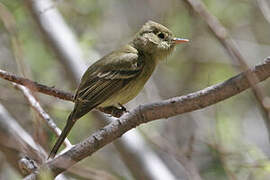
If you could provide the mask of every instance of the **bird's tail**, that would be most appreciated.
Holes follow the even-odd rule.
[[[66,126],[64,128],[61,134],[58,138],[56,143],[55,144],[48,157],[48,159],[50,158],[54,158],[57,152],[67,136],[71,129],[74,125],[76,121],[77,120],[74,120],[73,116],[73,112],[69,115]]]

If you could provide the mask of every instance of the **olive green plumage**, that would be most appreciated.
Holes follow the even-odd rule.
[[[102,109],[118,107],[132,100],[141,90],[153,72],[159,60],[163,59],[173,51],[175,44],[178,44],[182,42],[186,42],[188,40],[174,38],[172,32],[165,27],[152,21],[148,21],[135,36],[131,42],[117,50],[110,53],[99,60],[89,67],[84,74],[75,95],[75,105],[73,110],[68,117],[67,123],[62,133],[53,148],[49,157],[54,157],[59,148],[76,121],[94,108],[100,108]]]

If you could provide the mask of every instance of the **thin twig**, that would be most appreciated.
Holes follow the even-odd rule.
[[[30,80],[25,78],[20,77],[11,73],[7,72],[3,70],[0,70],[0,77],[4,79],[24,86],[32,90],[33,91],[41,92],[41,93],[56,97],[60,99],[71,101],[73,101],[73,95],[70,93],[62,91],[55,88],[46,86]]]
[[[49,115],[41,106],[39,102],[34,96],[29,89],[24,86],[13,83],[14,86],[23,92],[24,95],[30,105],[36,112],[45,122],[52,131],[59,137],[61,133],[61,131],[57,126],[54,121]],[[66,138],[64,142],[64,145],[67,147],[71,147],[72,145],[68,139]]]
[[[265,18],[268,22],[269,24],[270,22],[270,4],[269,2],[268,4],[266,0],[257,0],[258,5],[261,10],[262,13]]]
[[[39,165],[45,162],[47,155],[45,151],[40,145],[35,142],[31,135],[26,132],[17,122],[7,111],[0,103],[0,141],[1,151],[5,153],[4,147],[7,149],[11,150],[12,152],[16,151],[16,153],[11,153],[8,150],[6,155],[7,159],[11,154],[16,160],[15,160],[17,164],[17,162],[19,158],[19,154],[21,153],[25,154],[35,160]]]
[[[61,173],[79,161],[91,155],[95,152],[119,137],[129,130],[141,124],[162,118],[166,118],[192,111],[198,110],[214,104],[231,97],[251,87],[246,77],[247,73],[257,76],[259,81],[262,81],[270,77],[270,58],[268,58],[261,64],[256,66],[256,67],[231,78],[221,83],[209,87],[197,92],[182,96],[173,98],[159,102],[139,106],[133,110],[127,113],[120,118],[112,122],[69,150],[50,161],[45,164],[52,172],[55,176]],[[36,176],[32,174],[24,179],[32,178]]]

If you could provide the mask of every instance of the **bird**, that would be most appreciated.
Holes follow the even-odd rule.
[[[170,30],[164,26],[154,21],[147,21],[135,35],[133,39],[129,43],[106,55],[91,65],[82,76],[81,81],[76,91],[74,98],[74,102],[75,104],[73,110],[69,115],[67,119],[67,122],[61,134],[58,138],[49,155],[48,158],[54,158],[58,150],[77,120],[95,108],[103,112],[108,113],[116,117],[120,117],[127,110],[123,105],[136,97],[152,74],[158,63],[171,54],[174,49],[175,45],[185,43],[189,41],[188,39],[176,38]]]

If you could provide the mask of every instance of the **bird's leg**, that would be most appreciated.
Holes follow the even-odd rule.
[[[118,105],[119,105],[121,110],[125,112],[129,112],[126,108],[126,106],[125,108],[122,104],[118,103]]]
[[[121,117],[124,112],[123,110],[117,107],[113,106],[111,106],[107,107],[102,108],[102,110],[101,111],[107,114],[113,115],[112,116],[117,118]]]
[[[122,116],[125,112],[127,112],[126,108],[123,106],[119,104],[120,108],[115,106],[102,107],[98,107],[98,111],[99,110],[104,113],[112,115],[113,117],[117,117],[118,118]]]

